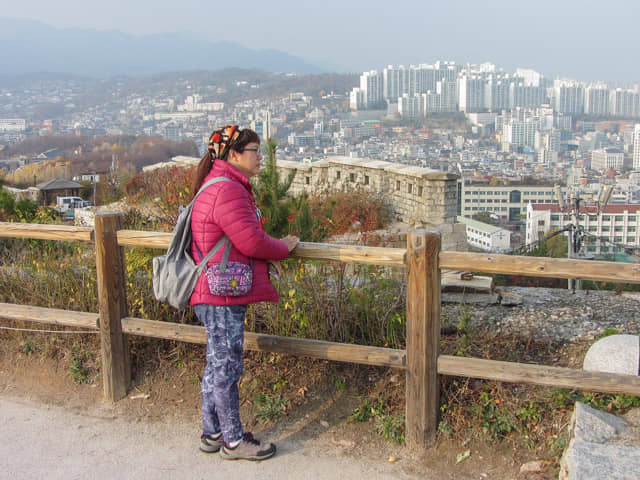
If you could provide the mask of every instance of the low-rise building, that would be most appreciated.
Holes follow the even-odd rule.
[[[26,129],[26,119],[10,118],[0,118],[0,132],[24,132]]]
[[[634,249],[640,247],[640,204],[609,204],[600,213],[596,203],[581,205],[576,219],[577,224],[591,241],[586,242],[586,253],[600,254],[610,252],[614,245],[623,246]],[[571,212],[561,210],[558,204],[547,205],[537,204],[528,204],[527,209],[526,232],[526,243],[531,244],[540,240],[551,230],[563,229],[574,222]]]
[[[592,152],[591,165],[591,169],[600,171],[609,169],[618,170],[618,171],[622,169],[624,164],[624,151],[614,148],[605,148],[603,149],[595,150]]]
[[[505,229],[479,221],[460,216],[456,219],[461,223],[465,225],[467,242],[470,246],[489,252],[505,252],[510,250],[511,246],[510,240],[511,232]]]
[[[470,218],[478,212],[485,211],[499,216],[504,222],[514,223],[523,219],[526,214],[527,204],[550,204],[557,203],[554,191],[555,186],[525,185],[507,185],[494,186],[483,184],[470,184],[459,180],[459,213],[466,218]]]

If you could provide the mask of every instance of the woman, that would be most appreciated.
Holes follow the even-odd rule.
[[[280,240],[266,234],[260,220],[260,213],[255,203],[249,179],[259,173],[261,157],[259,136],[250,129],[240,130],[235,124],[215,131],[210,138],[209,149],[198,166],[192,189],[194,193],[211,178],[224,177],[228,179],[213,184],[199,195],[193,207],[191,224],[193,257],[198,261],[226,234],[232,244],[228,260],[253,266],[253,278],[251,288],[247,294],[238,296],[219,296],[211,293],[206,275],[201,275],[190,301],[198,318],[206,327],[206,366],[202,381],[202,405],[203,431],[199,448],[208,453],[220,451],[224,459],[262,460],[275,455],[275,445],[262,443],[243,431],[239,415],[238,382],[243,370],[243,350],[244,320],[248,304],[264,301],[278,302],[278,293],[269,280],[268,261],[276,262],[287,257],[300,241],[296,236],[288,236]],[[219,249],[208,264],[221,263],[224,248]]]

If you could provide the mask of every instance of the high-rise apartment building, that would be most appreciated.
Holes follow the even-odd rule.
[[[383,96],[385,99],[394,101],[403,95],[404,91],[405,77],[405,70],[403,66],[395,67],[390,65],[383,70]]]
[[[479,76],[472,75],[474,76],[463,76],[458,79],[458,106],[460,111],[467,112],[478,112],[486,109],[486,104],[485,95],[486,91],[485,87],[486,83],[485,79]]]
[[[405,94],[403,96],[398,98],[398,113],[404,118],[415,118],[424,116],[424,101],[422,97]]]
[[[511,83],[509,86],[510,103],[511,107],[535,107],[544,104],[546,95],[544,87],[523,84],[525,83]]]
[[[535,148],[536,133],[539,128],[539,121],[535,120],[520,121],[512,119],[504,123],[503,128],[503,143],[518,146],[528,147],[532,149]]]
[[[619,88],[611,92],[610,101],[610,109],[611,115],[618,117],[636,118],[640,117],[640,93],[630,90],[624,90]]]
[[[633,157],[632,168],[635,170],[640,170],[640,124],[636,124],[633,131]]]
[[[383,105],[383,81],[382,74],[375,70],[364,72],[360,77],[360,89],[364,103],[365,108],[381,108]]]
[[[527,69],[517,68],[516,71],[515,76],[522,78],[524,81],[524,85],[527,86],[541,87],[543,80],[543,75],[531,69]]]
[[[440,96],[440,112],[453,112],[457,111],[457,82],[443,79],[443,80],[437,82],[436,91]]]
[[[554,83],[554,108],[557,112],[570,115],[580,115],[584,113],[584,86],[581,84],[572,80],[556,80]]]
[[[610,100],[610,90],[608,86],[603,84],[592,84],[587,86],[585,90],[584,113],[588,115],[599,116],[606,116],[609,114]]]
[[[487,108],[488,106],[493,111],[499,111],[505,109],[510,109],[512,106],[510,99],[511,99],[510,92],[510,87],[512,83],[512,79],[508,77],[492,77],[487,80],[485,98]]]

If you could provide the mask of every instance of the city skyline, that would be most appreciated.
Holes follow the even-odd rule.
[[[245,1],[242,10],[225,12],[200,0],[185,0],[178,4],[161,0],[132,2],[116,1],[88,6],[78,0],[62,0],[53,4],[39,0],[27,0],[4,6],[2,16],[42,21],[57,28],[116,30],[137,35],[174,32],[192,35],[207,41],[233,41],[251,49],[275,49],[297,56],[326,70],[357,73],[390,65],[428,63],[444,58],[459,62],[481,63],[491,61],[510,71],[520,67],[538,70],[551,77],[569,77],[589,81],[599,80],[629,84],[640,81],[640,66],[634,61],[640,49],[633,35],[636,19],[640,17],[640,4],[626,0],[613,0],[607,3],[570,1],[562,2],[541,1],[534,4],[516,5],[505,0],[494,1],[489,5],[462,0],[434,5],[408,0],[393,4],[356,0],[346,4],[330,0],[322,4],[300,5],[289,0],[277,0],[268,3]],[[211,11],[208,23],[201,20]]]

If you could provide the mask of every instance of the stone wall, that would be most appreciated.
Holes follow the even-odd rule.
[[[359,191],[382,196],[391,209],[394,220],[410,226],[440,231],[442,235],[442,246],[444,250],[466,250],[466,235],[464,225],[456,223],[457,207],[457,175],[430,169],[370,159],[341,157],[328,157],[327,159],[311,162],[278,161],[278,167],[283,177],[291,172],[296,172],[289,192],[296,194],[303,192],[312,193],[326,193],[338,191]]]

